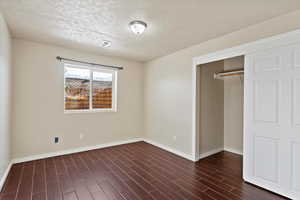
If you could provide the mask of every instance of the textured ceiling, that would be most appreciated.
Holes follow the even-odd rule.
[[[0,0],[0,10],[4,15],[6,19],[14,37],[79,49],[106,55],[110,55],[123,57],[140,61],[147,61],[208,40],[240,29],[295,10],[300,9],[300,0]],[[142,36],[137,36],[131,33],[127,23],[135,19],[142,20],[148,23],[148,28]],[[112,47],[105,49],[101,47],[102,40],[108,40],[112,41]]]

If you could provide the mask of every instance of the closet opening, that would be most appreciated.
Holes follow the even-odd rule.
[[[197,151],[200,159],[214,159],[217,155],[219,164],[232,169],[234,175],[242,176],[243,135],[244,93],[244,56],[239,56],[204,64],[198,65],[197,70],[197,136]],[[222,163],[222,157],[226,158]]]

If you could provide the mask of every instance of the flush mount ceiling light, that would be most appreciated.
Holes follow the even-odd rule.
[[[145,22],[137,20],[131,22],[130,21],[129,26],[133,33],[137,34],[135,35],[140,35],[144,32],[147,27],[147,24]]]
[[[102,47],[107,48],[111,46],[111,41],[105,40],[103,40],[102,43]]]

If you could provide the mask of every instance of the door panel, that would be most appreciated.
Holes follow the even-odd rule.
[[[300,126],[300,94],[300,78],[298,79],[294,79],[293,82],[292,89],[293,87],[292,94],[292,107],[293,117],[292,121],[294,126]]]
[[[244,178],[247,181],[293,199],[300,199],[300,98],[300,44],[297,44],[251,54],[245,56],[245,88],[244,111]]]
[[[299,47],[295,47],[293,51],[293,62],[295,63],[293,63],[295,68],[300,68],[300,48]]]
[[[292,143],[292,172],[291,176],[292,180],[292,189],[296,191],[300,192],[300,159],[299,153],[300,151],[300,143]]]
[[[278,98],[279,100],[278,92],[278,88],[279,86],[278,81],[270,80],[272,81],[266,80],[267,81],[261,80],[256,80],[258,81],[254,81],[254,89],[253,93],[254,97],[254,120],[258,123],[278,123]]]
[[[281,60],[280,56],[274,55],[268,55],[264,56],[256,57],[254,61],[255,62],[254,67],[254,69],[255,73],[266,72],[272,71],[276,71],[280,70],[280,66]]]
[[[254,159],[255,163],[254,164],[254,176],[258,177],[265,180],[278,184],[278,140],[270,138],[264,137],[260,137],[256,136],[254,142],[254,152],[255,150]],[[264,161],[268,160],[268,162]]]

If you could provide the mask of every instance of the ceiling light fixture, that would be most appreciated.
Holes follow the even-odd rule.
[[[137,20],[131,22],[130,21],[129,26],[133,33],[137,34],[135,35],[140,35],[144,32],[147,27],[147,24],[145,22]]]
[[[105,40],[103,40],[102,43],[102,47],[107,48],[111,46],[111,41]]]

